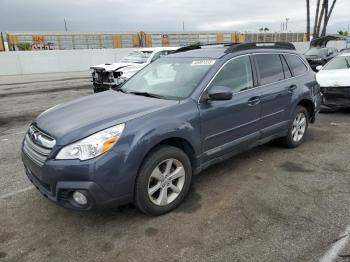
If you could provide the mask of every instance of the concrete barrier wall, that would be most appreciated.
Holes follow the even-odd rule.
[[[0,75],[15,75],[28,74],[43,73],[62,72],[83,71],[88,70],[90,66],[103,63],[112,63],[120,60],[133,50],[132,48],[125,48],[121,49],[108,49],[74,50],[61,50],[39,51],[22,51],[0,52]]]
[[[97,49],[75,50],[60,50],[38,51],[22,51],[0,52],[0,75],[17,75],[43,73],[66,72],[83,71],[88,70],[90,66],[103,63],[112,63],[120,60],[133,50],[132,48],[120,48],[118,49]],[[304,42],[294,43],[298,51],[304,53],[308,48],[310,43]]]

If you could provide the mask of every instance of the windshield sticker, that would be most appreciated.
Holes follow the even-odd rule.
[[[215,62],[215,60],[199,60],[197,61],[193,61],[191,64],[191,66],[198,66],[209,65],[213,65]]]

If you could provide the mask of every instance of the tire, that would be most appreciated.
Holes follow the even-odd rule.
[[[192,175],[192,170],[191,163],[187,155],[179,148],[171,146],[159,146],[146,157],[141,167],[136,181],[135,190],[134,202],[137,208],[142,212],[149,215],[156,216],[164,214],[176,208],[183,200],[187,194],[190,187]],[[166,171],[170,169],[170,173]]]
[[[308,127],[309,121],[309,114],[306,108],[302,106],[298,106],[295,111],[292,118],[289,123],[288,132],[287,136],[283,137],[281,140],[284,146],[285,146],[289,148],[293,148],[297,147],[303,143],[305,139]],[[299,115],[300,116],[305,120],[304,126],[303,124],[302,126],[301,118],[299,122],[298,120]]]

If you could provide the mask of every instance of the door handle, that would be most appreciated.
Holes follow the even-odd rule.
[[[255,97],[250,98],[248,101],[248,105],[250,106],[254,106],[260,103],[260,97],[255,96]]]
[[[291,85],[287,88],[289,92],[290,90],[291,92],[295,90],[297,87],[297,85]]]

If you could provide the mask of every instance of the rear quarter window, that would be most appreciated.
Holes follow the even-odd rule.
[[[293,75],[294,76],[298,76],[303,74],[307,72],[308,70],[308,69],[301,59],[298,56],[294,55],[285,54],[284,56],[286,60]]]

